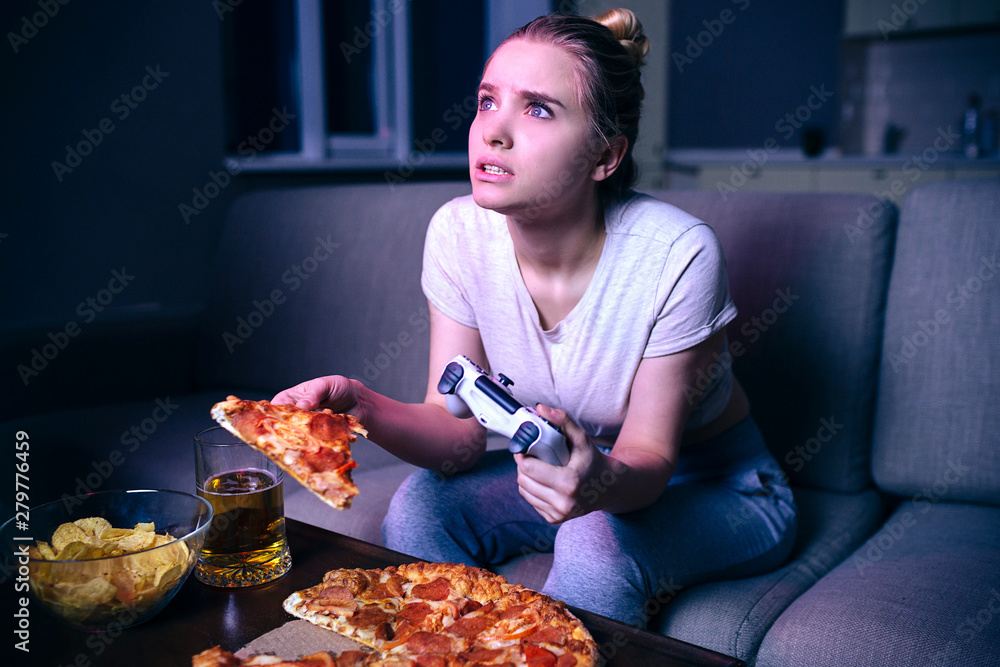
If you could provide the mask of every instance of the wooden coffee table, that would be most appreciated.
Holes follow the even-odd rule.
[[[27,658],[24,664],[58,667],[97,667],[133,664],[146,667],[190,665],[191,656],[217,644],[234,652],[262,635],[294,619],[282,609],[281,603],[292,592],[315,585],[328,570],[340,568],[374,568],[414,561],[412,557],[294,520],[287,520],[287,530],[293,561],[292,570],[281,579],[262,586],[243,589],[219,589],[203,585],[192,575],[168,606],[149,622],[122,631],[92,634],[73,630],[46,616],[36,603],[31,605],[32,620],[29,656],[22,654],[17,659]],[[643,631],[602,616],[573,608],[575,612],[592,633],[608,665],[744,666],[742,661],[674,639]]]

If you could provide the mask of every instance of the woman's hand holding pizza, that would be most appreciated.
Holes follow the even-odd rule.
[[[355,383],[348,378],[340,375],[331,375],[316,378],[303,382],[280,392],[270,401],[275,404],[289,404],[305,410],[317,410],[323,408],[328,408],[337,413],[354,412],[358,405],[358,399]]]

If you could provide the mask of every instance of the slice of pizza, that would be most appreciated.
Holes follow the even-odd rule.
[[[326,652],[319,652],[304,656],[294,660],[284,660],[279,657],[271,655],[258,655],[242,660],[238,658],[232,653],[217,646],[206,650],[192,657],[192,667],[259,667],[263,666],[276,667],[378,667],[374,661],[379,659],[379,655],[356,651],[346,651],[335,657]]]
[[[264,453],[286,472],[330,506],[341,510],[349,508],[358,490],[351,477],[351,471],[356,465],[351,454],[351,445],[357,438],[356,433],[367,436],[367,432],[354,416],[334,413],[330,410],[308,411],[289,405],[276,405],[266,400],[258,401],[243,400],[231,395],[225,400],[214,405],[210,415],[221,425],[246,443]]]

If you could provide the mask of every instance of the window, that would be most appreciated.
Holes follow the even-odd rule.
[[[552,0],[468,0],[458,3],[446,0],[262,0],[241,4],[223,18],[227,112],[227,148],[230,170],[384,169],[405,176],[417,168],[460,168],[465,165],[468,128],[476,109],[475,89],[486,57],[505,36],[533,18],[551,11]]]

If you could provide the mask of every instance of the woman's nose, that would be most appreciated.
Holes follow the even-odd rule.
[[[482,132],[483,142],[490,147],[510,149],[512,145],[512,137],[506,122],[499,112],[490,112],[489,117],[483,120]]]

